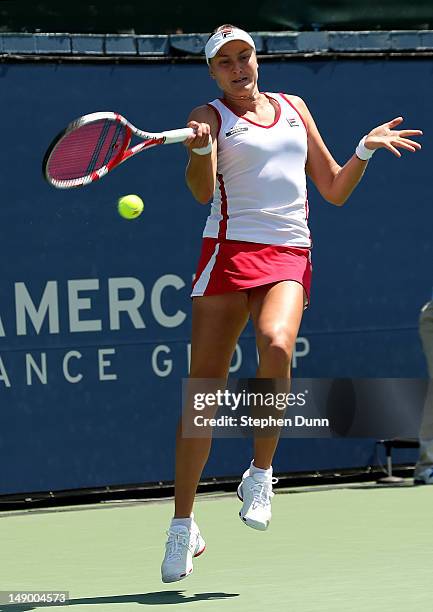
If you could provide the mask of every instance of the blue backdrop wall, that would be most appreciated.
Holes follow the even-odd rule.
[[[185,152],[181,145],[157,148],[132,159],[99,183],[81,190],[59,191],[48,186],[41,177],[41,159],[51,138],[73,118],[98,110],[115,110],[150,132],[183,126],[191,109],[219,95],[203,64],[92,65],[22,64],[0,65],[0,109],[4,118],[0,154],[1,229],[0,346],[0,493],[173,480],[175,426],[180,412],[181,378],[187,375],[190,325],[189,287],[196,266],[207,208],[195,203],[184,184]],[[340,164],[349,159],[360,137],[375,126],[402,114],[405,126],[424,129],[423,151],[397,158],[383,150],[376,154],[357,190],[342,209],[325,203],[312,184],[309,193],[314,272],[311,308],[305,314],[293,362],[295,377],[422,377],[426,372],[416,328],[419,309],[430,296],[433,282],[433,209],[429,182],[432,153],[431,91],[433,72],[432,60],[314,60],[263,63],[260,69],[261,90],[294,93],[305,99],[331,152]],[[362,466],[373,461],[374,440],[282,440],[275,461],[275,471],[295,471]],[[249,440],[216,440],[204,476],[238,475],[252,457]],[[233,376],[253,376],[257,362],[252,328],[246,327],[233,362]],[[136,192],[146,201],[143,216],[131,222],[120,219],[115,208],[118,196]]]

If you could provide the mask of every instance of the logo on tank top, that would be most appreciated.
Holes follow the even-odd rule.
[[[289,123],[290,127],[299,127],[299,124],[297,118],[286,118],[287,122]]]
[[[236,126],[232,128],[232,129],[225,133],[226,138],[227,138],[234,135],[248,131],[248,126]]]

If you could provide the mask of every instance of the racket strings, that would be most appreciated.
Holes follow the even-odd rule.
[[[90,174],[94,171],[101,151],[103,146],[106,141],[110,128],[110,122],[105,121],[102,128],[101,133],[99,137],[93,153],[92,157],[88,166],[86,174]]]
[[[63,136],[54,148],[50,156],[47,168],[49,176],[55,180],[64,181],[83,178],[102,168],[115,158],[125,147],[129,139],[128,130],[124,125],[115,120],[103,119],[77,127]]]
[[[124,127],[121,123],[118,123],[114,132],[113,136],[112,141],[108,149],[104,160],[103,165],[107,165],[113,156],[113,153],[117,155],[119,148],[119,140],[120,138],[123,144],[125,138],[127,138],[127,133]]]

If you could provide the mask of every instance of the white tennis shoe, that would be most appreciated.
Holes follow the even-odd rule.
[[[183,580],[193,572],[193,565],[192,561],[193,557],[197,557],[203,553],[205,549],[205,542],[201,535],[197,525],[192,519],[191,529],[183,525],[171,525],[167,532],[168,538],[166,544],[165,556],[161,568],[161,572],[162,582],[167,583]]]
[[[249,468],[243,475],[242,480],[238,487],[237,492],[238,498],[244,503],[239,513],[240,518],[245,524],[254,529],[263,531],[267,529],[271,519],[271,500],[274,495],[272,491],[272,485],[278,482],[277,478],[261,473],[250,474]]]

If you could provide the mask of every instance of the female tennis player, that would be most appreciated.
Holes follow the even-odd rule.
[[[397,117],[373,129],[361,139],[352,157],[341,168],[328,150],[304,101],[297,96],[285,93],[264,93],[258,89],[258,66],[253,39],[248,33],[232,25],[218,27],[206,43],[205,52],[210,74],[222,91],[222,97],[191,111],[188,124],[196,133],[185,142],[190,154],[185,180],[196,200],[203,204],[213,199],[203,235],[203,244],[192,292],[192,340],[190,378],[226,379],[237,341],[250,316],[254,325],[259,358],[257,378],[289,378],[292,353],[304,310],[310,299],[311,267],[306,174],[311,178],[324,198],[338,207],[344,204],[364,174],[368,161],[377,149],[384,148],[400,158],[400,149],[414,152],[422,146],[408,137],[421,135],[421,130],[398,130],[403,118]],[[175,488],[175,514],[168,531],[165,556],[161,569],[163,582],[179,581],[193,572],[192,558],[204,552],[205,544],[192,513],[196,489],[211,447],[211,432],[207,438],[183,437],[180,423],[177,434]],[[255,438],[254,456],[239,485],[238,495],[242,503],[240,518],[248,527],[264,531],[270,523],[273,476],[272,462],[279,436]]]

